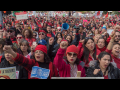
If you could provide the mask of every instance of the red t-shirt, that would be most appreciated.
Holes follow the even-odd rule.
[[[33,39],[30,39],[26,38],[24,39],[26,40],[30,43],[29,44],[31,48],[33,41]]]
[[[47,37],[52,37],[52,35],[51,34],[47,34]]]
[[[102,75],[104,76],[104,79],[108,79],[108,75],[106,76]]]

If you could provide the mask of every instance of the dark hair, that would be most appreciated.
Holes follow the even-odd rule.
[[[79,65],[80,59],[79,61],[78,57],[74,63],[78,65]],[[62,58],[67,61],[68,64],[70,62],[68,61],[66,56],[65,56]]]
[[[107,46],[107,44],[106,40],[102,37],[100,37],[97,41],[98,44],[99,39],[104,39],[105,46]]]
[[[94,39],[90,37],[91,38],[85,38],[85,40],[83,46],[84,49],[82,59],[84,59],[88,62],[85,63],[88,63],[90,61],[88,59],[90,51],[89,50],[86,46],[85,46],[89,39],[91,39],[94,43]],[[93,57],[96,61],[96,45],[94,49],[95,52],[93,53]]]
[[[62,33],[58,32],[57,33],[55,39],[56,37],[56,42],[58,40],[57,36],[59,33],[62,39]]]
[[[50,63],[51,59],[50,58],[47,54],[43,52],[44,54],[44,62],[46,63]],[[35,57],[35,53],[34,53],[31,59],[34,59],[36,61]]]
[[[72,36],[71,35],[65,35],[64,39],[65,38],[66,40],[67,36],[70,36],[71,38],[70,43],[69,41],[70,45],[72,41]]]
[[[102,52],[98,55],[98,61],[102,59],[100,58],[102,58],[106,55],[109,55],[110,57],[110,60],[113,60],[111,58],[112,58],[110,54],[107,52],[104,51]]]
[[[98,59],[97,62],[99,65],[99,59],[100,61],[102,57],[103,58],[105,55],[109,55],[110,57],[110,62],[112,59],[111,55],[107,52],[104,51],[102,52],[98,55]],[[103,75],[105,75],[107,70],[108,70],[108,66],[107,68]]]

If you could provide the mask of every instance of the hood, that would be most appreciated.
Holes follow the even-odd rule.
[[[95,67],[97,65],[97,61],[99,60],[92,60],[94,61],[90,61],[89,66],[91,67]],[[116,68],[117,68],[117,66],[115,62],[111,62],[110,64]]]

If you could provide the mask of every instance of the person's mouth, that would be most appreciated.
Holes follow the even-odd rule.
[[[40,56],[35,57],[38,59],[40,59]]]
[[[115,51],[115,53],[119,54],[119,51]]]
[[[73,59],[69,59],[72,61],[73,61]]]

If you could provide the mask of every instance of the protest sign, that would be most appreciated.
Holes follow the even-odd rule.
[[[10,67],[8,68],[0,68],[0,79],[16,79],[16,67]]]
[[[113,29],[107,29],[107,33],[110,35],[112,33]]]
[[[40,79],[47,79],[49,75],[50,71],[51,70],[43,68],[35,66],[33,67],[32,68],[31,77],[39,78]]]
[[[16,18],[17,20],[28,19],[27,12],[19,12],[21,13],[16,13]]]

